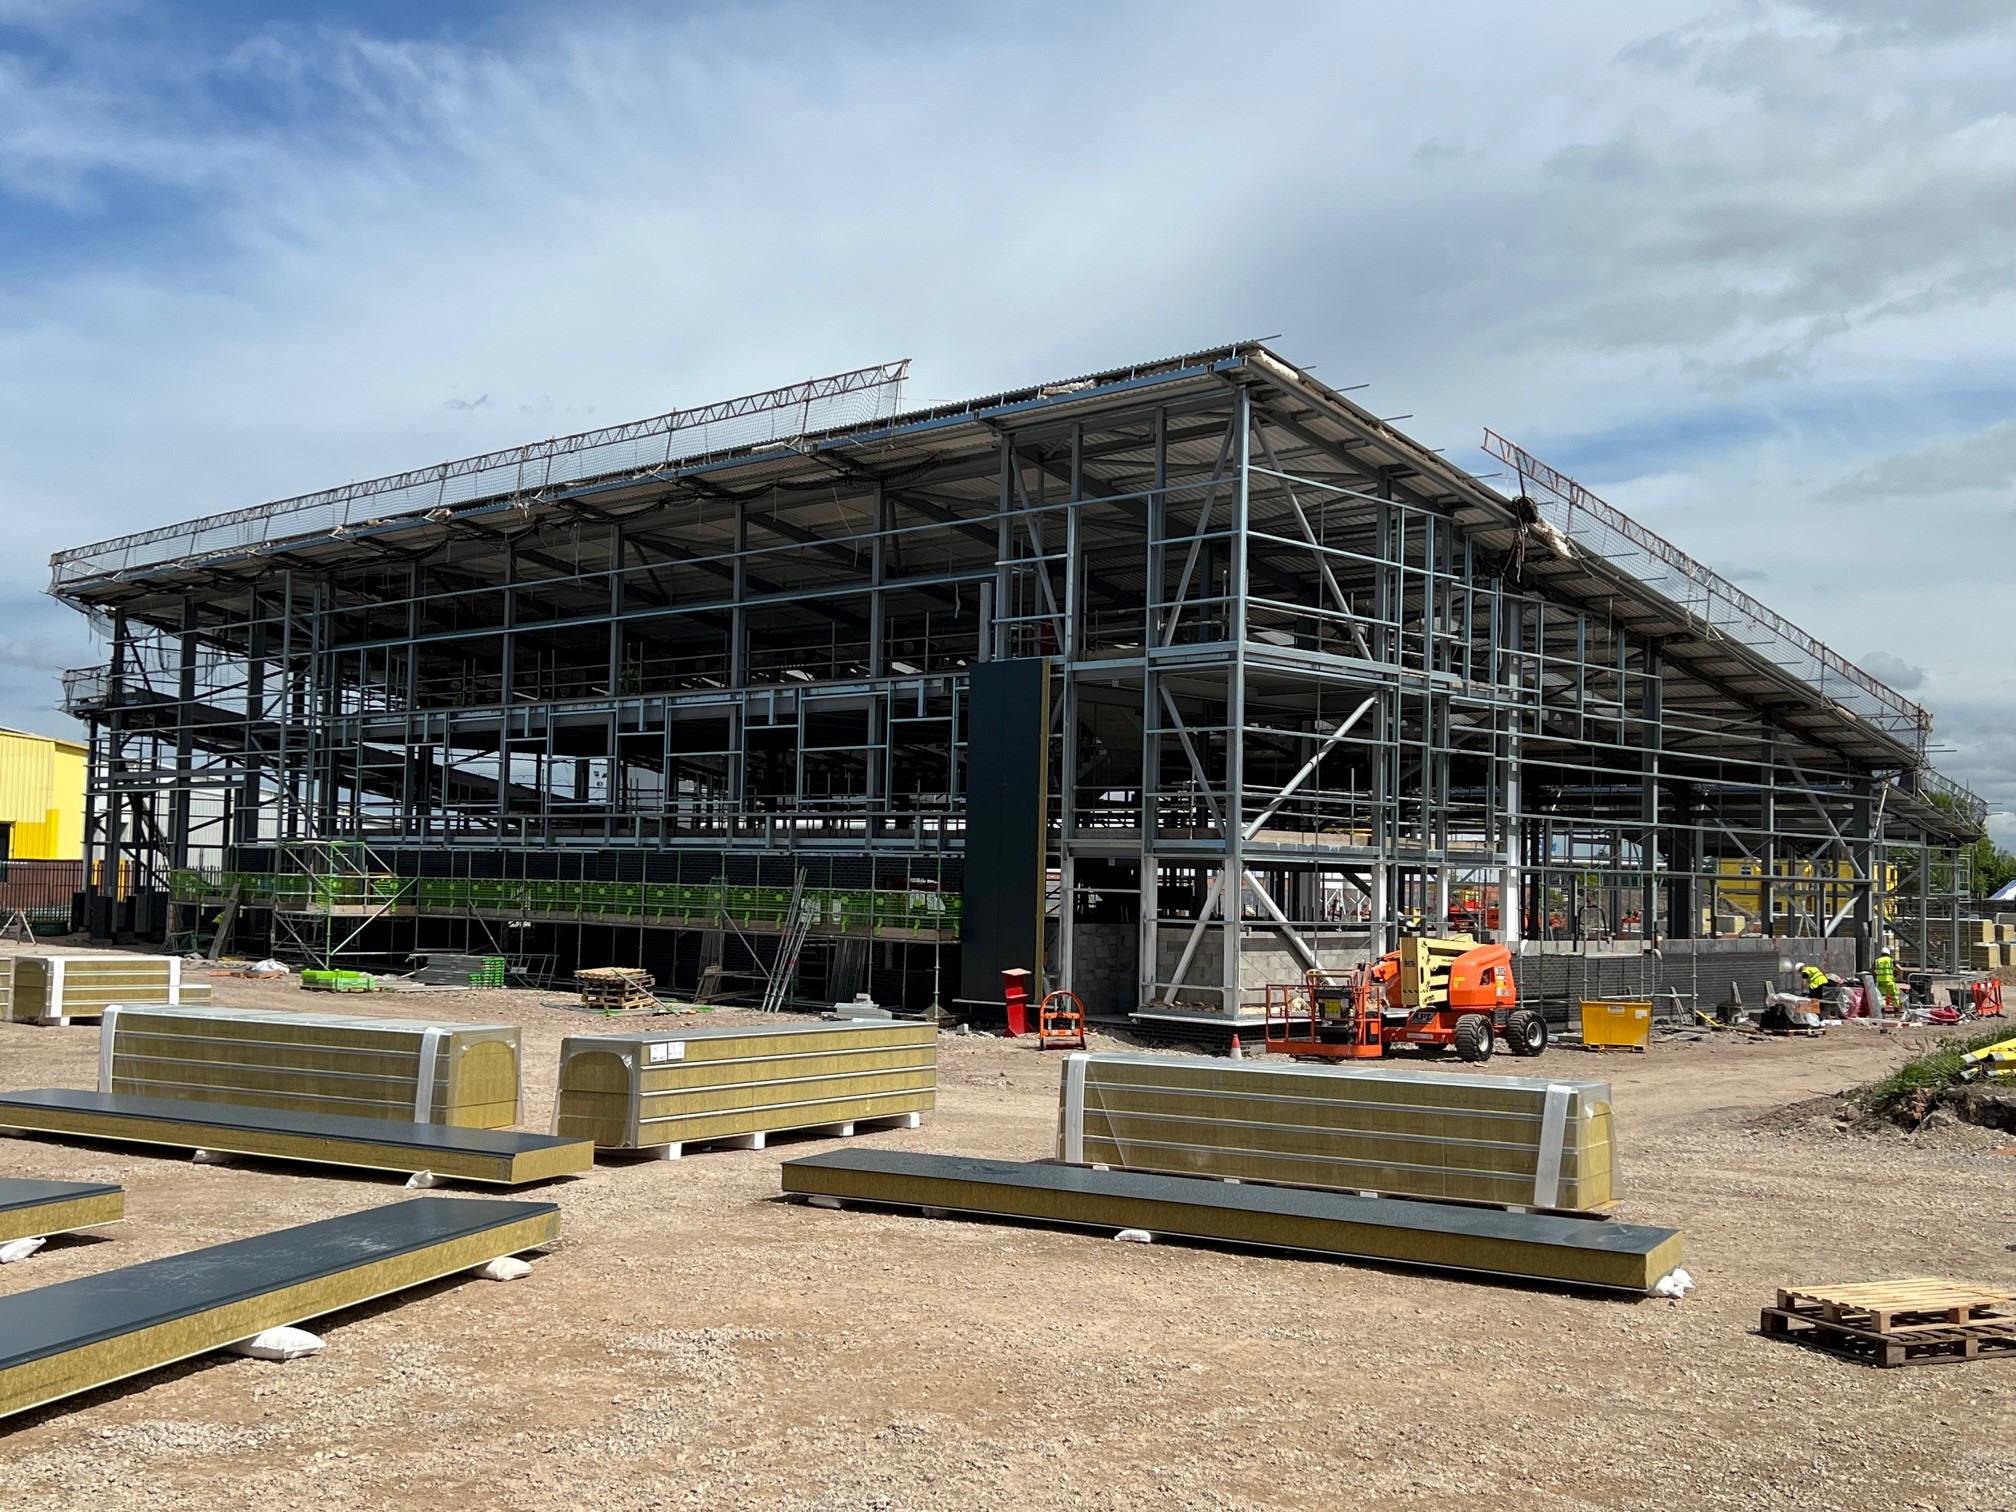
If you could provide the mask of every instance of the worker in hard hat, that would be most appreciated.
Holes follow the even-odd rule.
[[[1886,1009],[1895,1009],[1898,1002],[1896,963],[1891,947],[1885,945],[1879,952],[1874,962],[1872,972],[1876,986],[1883,999]]]
[[[1816,965],[1801,962],[1795,964],[1795,971],[1800,977],[1808,996],[1816,1001],[1823,1001],[1828,993],[1830,981],[1827,973]]]

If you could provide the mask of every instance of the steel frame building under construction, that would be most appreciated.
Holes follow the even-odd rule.
[[[101,624],[110,660],[67,677],[66,706],[90,725],[89,919],[95,932],[208,929],[227,911],[238,942],[332,958],[471,948],[556,964],[644,964],[679,991],[748,989],[794,962],[804,995],[998,1011],[1005,965],[1078,990],[1096,1012],[1229,1026],[1257,1017],[1263,985],[1382,948],[1409,915],[1517,943],[1524,992],[1553,1006],[1593,987],[1717,998],[1796,956],[1861,966],[1886,934],[1923,967],[1961,968],[1965,857],[1983,806],[1928,766],[1929,715],[1570,480],[1488,435],[1517,488],[1490,487],[1255,342],[953,404],[903,411],[901,363],[60,552],[52,591]]]

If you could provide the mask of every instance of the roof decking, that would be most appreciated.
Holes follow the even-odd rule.
[[[1606,613],[1637,635],[1659,641],[1676,702],[1734,699],[1873,770],[1922,769],[1930,715],[1735,590],[1694,594],[1688,585],[1721,585],[1713,573],[1600,501],[1558,493],[1527,503],[1506,496],[1253,341],[1245,342],[949,404],[888,414],[907,364],[889,364],[712,406],[119,538],[56,555],[52,591],[79,606],[118,607],[170,629],[170,607],[181,594],[229,592],[281,566],[312,571],[419,553],[544,513],[642,525],[673,497],[698,505],[677,520],[677,549],[693,559],[733,549],[726,509],[706,511],[708,500],[875,485],[908,486],[920,518],[961,525],[979,549],[989,546],[1001,488],[1000,437],[1155,404],[1173,414],[1243,383],[1270,426],[1296,439],[1298,451],[1270,459],[1282,471],[1321,470],[1324,486],[1369,497],[1380,491],[1452,518],[1482,547],[1523,557],[1523,577],[1546,596]],[[1120,475],[1139,458],[1086,450],[1081,475],[1090,490],[1124,488]],[[1217,436],[1185,438],[1172,423],[1170,455],[1208,469]],[[764,526],[789,547],[819,544],[819,531],[775,513]],[[780,598],[808,592],[784,573]]]

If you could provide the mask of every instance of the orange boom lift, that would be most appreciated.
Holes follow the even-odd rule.
[[[1462,1060],[1488,1061],[1500,1036],[1515,1056],[1537,1056],[1545,1050],[1549,1031],[1540,1013],[1518,1008],[1509,948],[1461,937],[1444,939],[1410,936],[1377,961],[1348,971],[1314,968],[1300,982],[1267,987],[1265,1041],[1268,1052],[1301,1058],[1352,1059],[1381,1057],[1398,1045],[1435,1051],[1452,1046]]]

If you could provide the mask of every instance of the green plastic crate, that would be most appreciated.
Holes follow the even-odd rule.
[[[304,990],[344,992],[369,992],[377,990],[376,978],[369,973],[335,970],[311,970],[301,972],[301,985]]]

